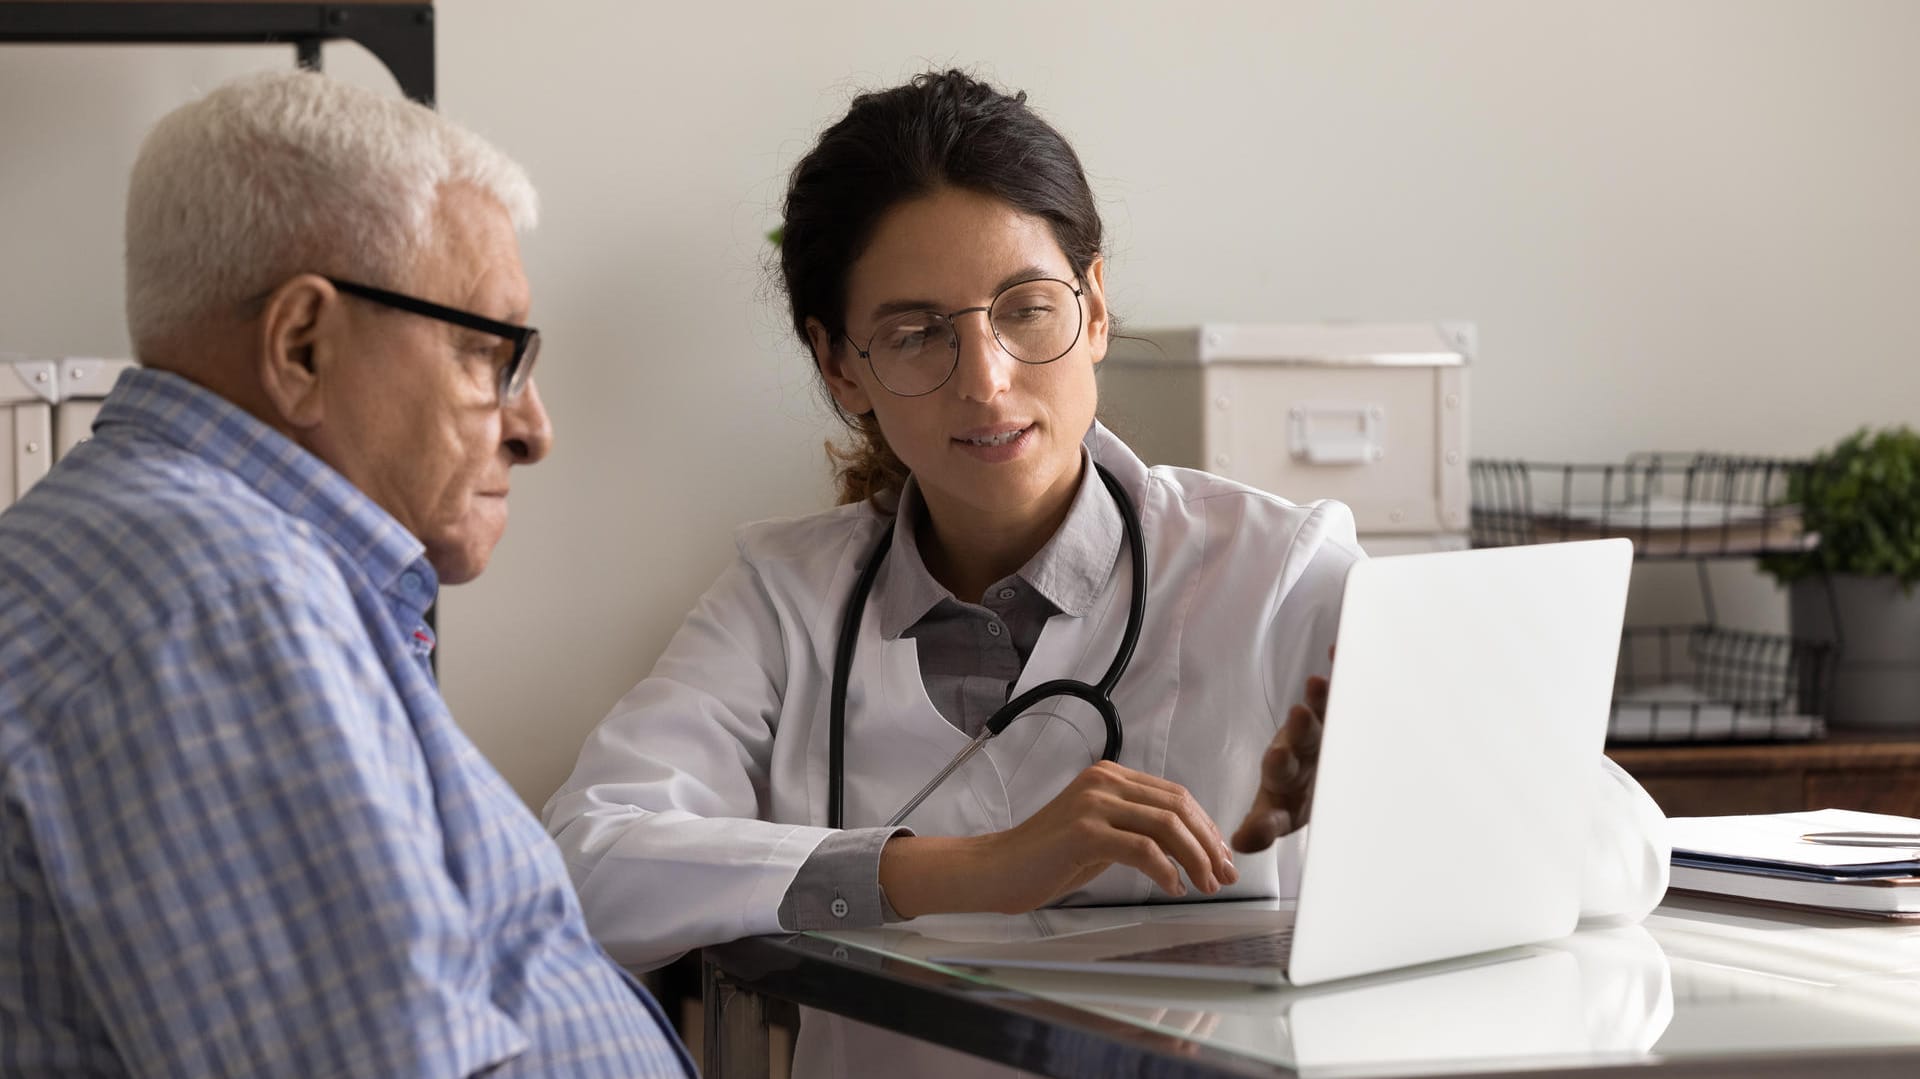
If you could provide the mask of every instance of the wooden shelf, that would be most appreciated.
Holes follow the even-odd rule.
[[[1638,780],[1670,817],[1792,811],[1832,807],[1920,817],[1920,732],[1835,731],[1823,740],[1809,743],[1642,746],[1612,748],[1607,754]]]

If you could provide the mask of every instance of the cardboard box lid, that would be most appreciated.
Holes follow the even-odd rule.
[[[1463,366],[1469,363],[1476,344],[1475,326],[1468,322],[1391,323],[1206,323],[1173,327],[1122,328],[1123,337],[1114,337],[1107,362],[1174,367],[1214,364],[1243,364],[1313,366],[1418,367]]]

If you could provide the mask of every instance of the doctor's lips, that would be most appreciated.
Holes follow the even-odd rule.
[[[1031,424],[1013,425],[1001,424],[988,427],[977,428],[955,436],[953,440],[974,446],[985,447],[994,447],[1006,445],[1015,441],[1031,429]]]

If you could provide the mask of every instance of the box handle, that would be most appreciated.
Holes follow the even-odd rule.
[[[1351,405],[1298,405],[1289,410],[1289,448],[1294,457],[1315,465],[1360,465],[1382,460],[1385,454],[1382,433],[1384,422],[1384,408],[1377,404],[1355,404]]]

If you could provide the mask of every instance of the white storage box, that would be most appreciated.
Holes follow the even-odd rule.
[[[52,409],[59,396],[56,364],[48,361],[29,361],[22,357],[0,354],[0,509],[10,505],[48,471],[54,458]]]
[[[12,504],[72,448],[90,437],[93,418],[121,372],[136,365],[131,360],[72,357],[58,360],[31,360],[16,355],[0,354],[0,509]]]
[[[1100,367],[1101,416],[1148,462],[1205,469],[1299,502],[1331,497],[1352,506],[1363,545],[1373,555],[1466,547],[1468,523],[1467,368],[1475,345],[1474,326],[1466,323],[1417,324],[1212,324],[1138,330],[1123,328]]]

